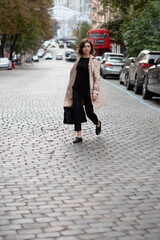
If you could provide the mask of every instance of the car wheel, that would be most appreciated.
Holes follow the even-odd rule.
[[[136,74],[135,81],[134,90],[135,94],[137,94],[141,93],[142,88],[138,86],[138,78]]]
[[[126,77],[126,86],[127,90],[132,90],[133,89],[133,85],[130,84],[129,73]]]
[[[152,96],[151,92],[148,91],[147,86],[148,83],[147,76],[145,76],[143,85],[142,90],[142,95],[143,99],[151,99],[152,97]]]

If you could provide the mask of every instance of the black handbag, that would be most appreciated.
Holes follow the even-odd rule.
[[[73,124],[75,123],[74,118],[73,108],[71,107],[64,107],[64,118],[63,123],[66,124]],[[86,116],[85,113],[83,106],[81,106],[81,123],[87,122]]]

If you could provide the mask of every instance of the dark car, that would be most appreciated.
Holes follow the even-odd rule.
[[[77,53],[74,53],[70,54],[67,60],[67,61],[74,62],[76,61],[77,57]]]
[[[127,87],[128,89],[132,89],[134,86],[134,91],[136,94],[141,92],[142,91],[142,87],[144,82],[144,77],[149,68],[154,64],[150,64],[149,61],[150,59],[154,59],[155,63],[160,56],[160,51],[156,51],[144,50],[142,51],[141,51],[137,58],[134,60],[132,60],[132,64],[130,65],[128,78],[127,81]]]
[[[66,59],[66,61],[75,62],[77,58],[77,53],[71,53]]]
[[[30,62],[32,65],[33,61],[32,57],[27,57],[29,58],[26,58],[25,62],[29,64]]]
[[[143,86],[142,91],[142,95],[143,99],[150,99],[154,96],[160,96],[160,56],[156,62],[156,64],[149,68],[147,73],[145,74]],[[149,62],[150,64],[154,64],[154,59],[150,59]]]
[[[74,45],[74,43],[72,42],[67,42],[66,45],[68,48],[72,48]]]
[[[120,70],[119,83],[122,84],[126,85],[127,76],[129,71],[129,68],[131,64],[133,59],[135,58],[131,57],[127,59],[127,60],[122,67],[121,72]]]
[[[68,50],[66,50],[65,53],[65,57],[68,57],[70,54],[76,52],[72,49]]]

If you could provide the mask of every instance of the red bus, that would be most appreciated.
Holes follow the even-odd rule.
[[[102,56],[104,52],[111,52],[110,46],[110,42],[109,31],[106,29],[93,29],[88,31],[86,37],[93,43],[95,51],[96,51],[95,55],[98,56]]]

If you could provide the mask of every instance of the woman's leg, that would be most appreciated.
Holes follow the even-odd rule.
[[[93,106],[91,101],[89,89],[86,89],[83,93],[83,97],[85,104],[85,108],[87,116],[94,124],[98,126],[99,124],[99,122],[97,116],[94,112]]]
[[[74,114],[75,126],[75,131],[77,131],[77,137],[81,138],[81,103],[82,99],[81,92],[76,89],[73,89],[73,110]]]

